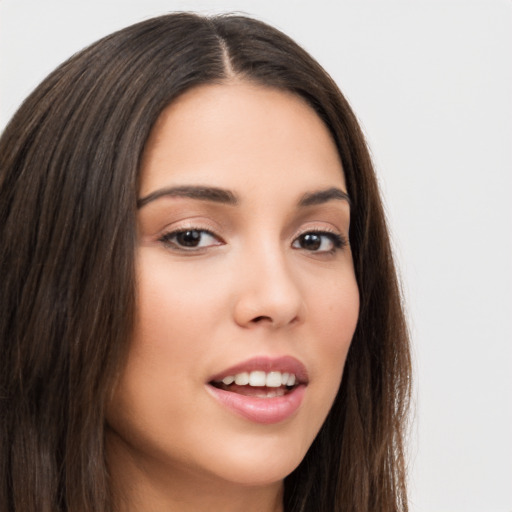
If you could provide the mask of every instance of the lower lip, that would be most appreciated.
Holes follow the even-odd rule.
[[[227,391],[208,385],[207,389],[220,403],[232,411],[249,420],[256,423],[267,424],[277,423],[285,420],[292,416],[297,410],[301,404],[305,393],[306,385],[300,385],[295,388],[284,396],[269,398],[260,398],[242,395],[237,393]]]

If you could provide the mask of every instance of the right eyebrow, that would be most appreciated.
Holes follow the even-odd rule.
[[[221,188],[205,186],[196,186],[188,185],[184,186],[171,187],[159,189],[151,193],[144,197],[137,200],[137,208],[141,208],[151,202],[163,197],[183,197],[232,205],[238,205],[238,200],[235,194],[229,190]]]
[[[321,204],[326,203],[333,200],[339,200],[347,202],[350,207],[351,202],[349,195],[343,190],[339,188],[335,187],[331,187],[326,189],[308,193],[303,196],[299,202],[299,207],[303,207],[317,205]]]

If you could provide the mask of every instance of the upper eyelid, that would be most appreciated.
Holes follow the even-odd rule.
[[[309,226],[309,227],[302,229],[299,230],[295,236],[295,238],[304,234],[312,232],[317,233],[331,233],[337,235],[341,235],[342,233],[336,228],[327,227],[321,226]]]
[[[184,227],[186,228],[181,228],[169,230],[164,230],[162,234],[159,236],[175,236],[181,233],[189,231],[196,231],[208,234],[216,238],[220,238],[220,236],[210,229],[193,227]]]
[[[324,221],[313,221],[311,224],[300,228],[293,236],[294,241],[298,237],[307,233],[313,232],[318,233],[322,233],[331,234],[336,236],[340,236],[348,241],[348,233],[329,222],[327,223]]]
[[[171,223],[161,228],[156,236],[158,237],[174,233],[178,233],[189,230],[205,231],[214,236],[222,238],[218,233],[224,229],[216,223],[209,222],[202,220],[197,221],[194,219],[188,219]]]

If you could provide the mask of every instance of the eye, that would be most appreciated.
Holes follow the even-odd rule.
[[[311,231],[302,234],[296,238],[292,244],[292,247],[312,252],[322,253],[333,252],[347,245],[346,239],[341,235],[335,233],[320,231]]]
[[[167,246],[174,249],[184,251],[192,251],[209,247],[221,245],[223,243],[212,232],[202,229],[184,229],[182,230],[172,231],[161,236],[159,240]]]

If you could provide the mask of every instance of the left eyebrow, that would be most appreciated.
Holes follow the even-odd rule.
[[[238,204],[238,199],[231,191],[217,187],[185,185],[185,186],[170,187],[157,190],[144,197],[137,200],[137,208],[141,208],[145,205],[162,197],[184,197],[198,200],[216,202],[230,205],[234,205]]]
[[[350,206],[351,202],[347,193],[341,189],[334,187],[325,189],[321,190],[304,194],[298,203],[298,207],[304,207],[317,205],[325,203],[333,200],[337,200],[346,201]]]

